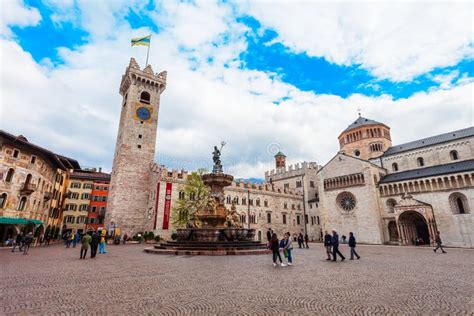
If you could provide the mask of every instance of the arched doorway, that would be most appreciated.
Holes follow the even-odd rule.
[[[392,242],[398,242],[399,240],[399,236],[397,227],[395,221],[390,221],[388,224],[389,237],[389,241]]]
[[[430,245],[430,236],[428,226],[426,221],[424,217],[419,213],[415,211],[404,211],[399,217],[399,223],[402,235],[404,236],[404,242],[407,244],[411,244],[414,240],[419,238],[423,239],[425,245]]]

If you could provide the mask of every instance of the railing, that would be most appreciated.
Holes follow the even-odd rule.
[[[20,192],[22,195],[29,195],[33,193],[36,189],[36,184],[29,183],[25,183],[21,189]]]

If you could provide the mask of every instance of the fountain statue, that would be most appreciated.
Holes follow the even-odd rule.
[[[235,254],[240,253],[247,254],[252,254],[267,253],[265,246],[258,241],[254,241],[256,232],[255,229],[245,228],[242,224],[234,202],[228,211],[225,204],[224,188],[232,184],[233,176],[223,173],[222,163],[220,158],[222,149],[226,143],[221,141],[220,149],[214,145],[213,158],[214,165],[212,173],[205,174],[201,176],[203,183],[210,188],[208,204],[195,212],[191,219],[183,229],[177,229],[177,240],[163,243],[153,249],[144,249],[149,252],[160,253],[170,253],[181,254],[181,249],[186,254]]]

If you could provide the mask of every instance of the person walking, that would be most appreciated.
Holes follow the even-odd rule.
[[[123,237],[123,244],[125,245],[128,239],[128,236],[126,232]]]
[[[331,241],[333,253],[333,261],[337,261],[337,256],[338,254],[341,258],[341,262],[345,260],[345,257],[340,252],[338,248],[339,246],[339,237],[336,230],[334,228],[332,231],[333,235]]]
[[[100,236],[99,250],[99,254],[106,254],[106,230],[104,229],[102,229]]]
[[[285,244],[283,248],[286,253],[287,258],[288,262],[287,264],[288,266],[292,266],[292,252],[293,248],[292,243],[291,236],[289,232],[288,231],[285,235]]]
[[[307,249],[309,249],[309,244],[308,246],[309,238],[307,234],[305,234],[304,238],[305,244]]]
[[[442,253],[446,253],[447,252],[443,249],[442,245],[442,241],[440,235],[440,231],[437,231],[435,238],[436,245],[437,245],[435,249],[432,250],[436,253],[438,249],[441,249]]]
[[[286,266],[282,261],[279,249],[279,241],[277,237],[276,233],[273,233],[271,241],[271,245],[270,247],[272,251],[273,260],[273,264],[275,268],[277,265],[277,258],[279,259],[281,267]]]
[[[351,232],[350,231],[349,236],[348,244],[350,248],[350,256],[351,254],[350,260],[352,260],[354,259],[354,255],[358,258],[356,259],[360,259],[360,257],[356,251],[355,250],[356,244],[356,240],[353,234],[353,232]]]
[[[46,233],[45,240],[45,247],[49,247],[49,245],[51,237],[49,233],[47,235]]]
[[[20,252],[22,251],[22,247],[23,237],[22,233],[18,233],[16,236],[15,242],[12,249],[12,252],[15,252],[15,248],[18,247]]]
[[[303,244],[303,236],[301,232],[298,236],[298,240],[297,238],[299,248],[302,248]]]
[[[91,238],[90,234],[86,233],[82,238],[82,244],[80,254],[80,259],[85,259],[87,254],[87,252],[92,240],[92,236]]]
[[[27,234],[24,239],[24,246],[23,244],[24,251],[24,255],[27,255],[31,244],[33,241],[33,233],[31,232]]]
[[[324,246],[326,249],[327,259],[325,260],[333,260],[331,259],[332,249],[331,250],[332,243],[332,238],[328,231],[325,231],[324,240]]]
[[[98,246],[100,241],[100,237],[97,231],[94,231],[91,238],[91,258],[95,258],[97,253]]]
[[[76,231],[74,234],[72,244],[73,242],[73,248],[75,248],[77,243],[79,242],[80,238],[79,233]]]

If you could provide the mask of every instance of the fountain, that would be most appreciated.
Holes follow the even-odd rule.
[[[214,146],[213,158],[214,164],[212,173],[202,175],[202,180],[204,184],[210,188],[209,198],[206,206],[196,212],[188,223],[186,228],[177,229],[177,240],[164,242],[152,248],[146,248],[145,251],[149,253],[162,254],[191,255],[225,255],[248,254],[261,254],[268,253],[266,246],[258,241],[254,241],[256,229],[244,228],[241,222],[233,202],[229,211],[225,206],[224,188],[232,184],[233,176],[223,173],[220,157],[221,151],[225,144],[223,141],[220,149]]]

